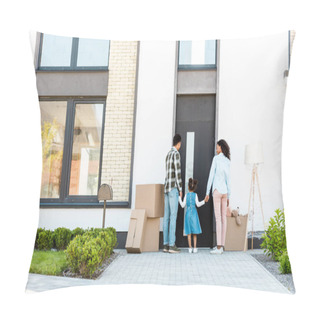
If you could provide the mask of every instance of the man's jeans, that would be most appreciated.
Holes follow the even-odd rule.
[[[163,244],[165,245],[174,246],[175,244],[175,239],[177,214],[178,210],[178,199],[179,195],[178,190],[177,188],[173,188],[169,193],[165,193],[165,208],[163,222]]]

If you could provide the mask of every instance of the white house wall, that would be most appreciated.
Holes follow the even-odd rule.
[[[232,184],[231,207],[240,207],[240,213],[247,214],[251,173],[250,168],[244,164],[244,152],[246,144],[262,141],[264,149],[264,162],[259,169],[264,214],[266,222],[274,213],[274,209],[283,208],[281,185],[281,143],[286,80],[283,73],[288,67],[288,33],[255,39],[221,40],[220,42],[217,102],[217,139],[225,138],[231,147],[231,174]],[[141,41],[139,51],[136,118],[135,127],[131,208],[135,206],[135,188],[136,184],[163,183],[165,172],[164,159],[171,146],[175,119],[176,73],[176,41]],[[72,229],[76,227],[101,227],[103,208],[63,209],[49,209],[41,208],[40,213],[39,226],[51,229],[63,226]],[[118,231],[128,231],[131,209],[120,209],[107,209],[106,226],[113,226]],[[264,229],[256,191],[256,199],[255,230]]]
[[[259,175],[265,221],[267,222],[277,208],[283,208],[281,182],[281,145],[283,121],[283,111],[286,87],[286,79],[283,72],[288,69],[288,32],[283,34],[253,39],[229,40],[220,41],[219,82],[219,92],[217,97],[218,115],[218,139],[224,139],[229,143],[231,150],[231,173],[232,193],[230,203],[232,208],[239,207],[241,213],[245,214],[248,210],[251,169],[244,163],[245,145],[250,143],[263,142],[264,162],[259,168]],[[255,230],[263,230],[262,217],[256,189],[255,214]],[[251,230],[251,222],[249,222],[249,230]]]

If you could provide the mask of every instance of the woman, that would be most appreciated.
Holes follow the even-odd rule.
[[[223,248],[225,244],[226,229],[227,225],[226,226],[227,221],[226,217],[227,211],[227,206],[229,206],[230,188],[230,150],[229,146],[225,140],[222,139],[217,142],[216,151],[217,155],[213,158],[208,181],[205,201],[207,202],[209,199],[209,194],[212,187],[214,211],[215,213],[216,224],[217,246],[209,253],[215,254],[219,254],[223,253]]]

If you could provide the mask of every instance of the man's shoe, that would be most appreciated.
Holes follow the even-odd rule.
[[[174,245],[175,246],[169,246],[169,253],[180,253],[180,249],[178,248]]]
[[[163,248],[163,252],[169,252],[169,246],[168,245],[164,245]]]
[[[216,246],[215,249],[214,247],[212,251],[209,252],[212,254],[222,254],[223,251],[222,246],[219,250]]]

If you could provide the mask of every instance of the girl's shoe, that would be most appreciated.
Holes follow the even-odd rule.
[[[193,250],[193,253],[197,253],[198,251],[197,247],[196,249],[195,247]]]
[[[189,253],[192,253],[193,249],[191,248],[188,249]]]

